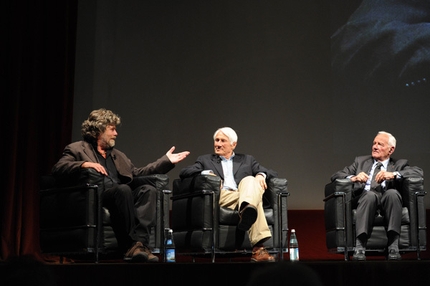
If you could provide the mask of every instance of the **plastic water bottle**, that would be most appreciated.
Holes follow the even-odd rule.
[[[165,249],[165,261],[168,262],[174,262],[176,261],[175,256],[175,245],[173,235],[173,230],[169,228],[168,230],[167,228],[167,233],[166,235],[164,247]]]
[[[295,230],[296,229],[292,229],[291,232],[290,236],[289,247],[290,261],[299,261],[299,251],[298,242]]]

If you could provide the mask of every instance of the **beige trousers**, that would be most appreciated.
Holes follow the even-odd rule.
[[[248,232],[249,237],[252,247],[260,241],[264,241],[271,237],[271,233],[266,220],[263,208],[262,197],[265,190],[258,184],[256,179],[252,176],[247,176],[241,180],[237,191],[221,190],[220,197],[220,206],[225,207],[232,209],[238,208],[242,203],[242,202],[246,202],[253,205],[257,208],[257,218],[255,222],[251,227]]]

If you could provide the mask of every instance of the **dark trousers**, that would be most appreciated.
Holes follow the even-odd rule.
[[[109,210],[111,218],[112,227],[118,242],[118,245],[121,250],[127,250],[136,241],[140,241],[145,245],[149,244],[150,233],[151,227],[155,225],[156,221],[156,206],[157,192],[156,188],[150,185],[143,185],[133,189],[129,185],[123,184],[118,184],[104,190],[102,194],[102,200],[103,206]]]
[[[358,205],[356,211],[356,235],[357,237],[365,233],[369,237],[371,236],[374,220],[378,209],[381,210],[386,219],[387,225],[387,232],[392,231],[400,234],[402,213],[402,198],[399,192],[395,189],[388,189],[382,193],[371,191],[363,191],[363,192],[358,201]]]

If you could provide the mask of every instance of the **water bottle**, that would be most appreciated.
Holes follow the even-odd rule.
[[[173,230],[169,228],[168,230],[167,228],[167,232],[164,245],[165,255],[165,261],[168,262],[175,262],[175,245],[173,235]]]
[[[291,232],[290,236],[289,247],[290,261],[299,261],[299,253],[298,242],[296,234],[295,229],[292,229]]]

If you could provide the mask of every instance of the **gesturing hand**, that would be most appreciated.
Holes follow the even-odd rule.
[[[175,146],[174,146],[170,148],[171,149],[167,151],[166,155],[173,164],[175,164],[185,159],[190,153],[189,151],[185,151],[178,153],[173,153],[174,149],[175,151]]]

